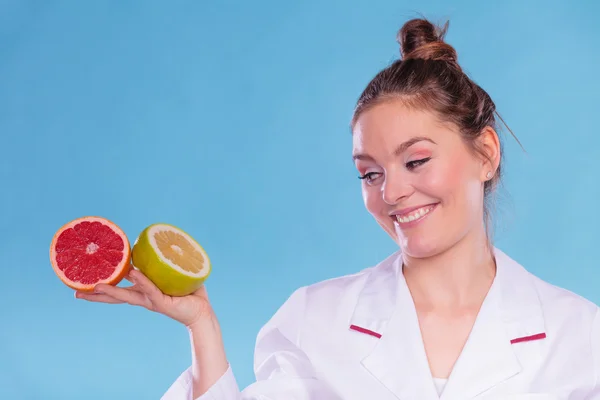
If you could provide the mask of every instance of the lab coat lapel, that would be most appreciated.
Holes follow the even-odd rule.
[[[350,327],[356,334],[371,335],[375,341],[372,351],[360,361],[367,371],[399,399],[439,399],[430,372],[413,301],[403,276],[401,254],[397,252],[378,266],[370,275],[360,296],[352,318]]]
[[[521,366],[514,350],[516,346],[522,346],[533,340],[544,340],[545,328],[541,305],[532,276],[521,266],[498,249],[494,249],[497,267],[496,277],[481,308],[471,333],[456,363],[440,398],[435,389],[423,343],[415,307],[402,272],[402,261],[400,251],[394,254],[373,269],[358,299],[349,327],[353,334],[369,336],[373,342],[372,350],[360,361],[367,371],[399,399],[441,400],[472,399],[520,373]]]
[[[519,265],[500,250],[494,249],[497,268],[496,277],[482,306],[471,333],[442,394],[441,399],[471,399],[520,373],[521,367],[513,346],[526,345],[527,340],[544,338],[545,332],[541,305],[531,276]]]

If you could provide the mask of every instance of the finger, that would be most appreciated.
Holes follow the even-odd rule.
[[[98,302],[112,304],[120,304],[124,302],[104,294],[93,293],[77,292],[75,294],[75,298],[93,302]]]
[[[142,289],[140,286],[140,285],[135,283],[134,280],[130,274],[131,273],[131,269],[125,277],[123,278],[129,282],[134,284],[130,286],[125,287],[129,290],[131,290],[144,293],[143,287]]]
[[[199,296],[203,298],[208,299],[208,297],[207,290],[205,285],[203,285],[195,291],[194,292],[193,294],[197,296]]]
[[[142,273],[136,270],[132,270],[129,274],[129,277],[138,291],[142,292],[148,296],[153,302],[161,301],[164,295],[153,282]]]
[[[133,283],[131,278],[130,275],[132,270],[133,272],[134,268],[132,264],[130,264],[129,267],[127,274],[124,277],[126,280]]]
[[[99,294],[103,294],[111,297],[119,301],[133,305],[141,306],[149,308],[150,304],[149,305],[148,299],[145,294],[137,291],[132,290],[128,288],[119,287],[105,284],[98,284],[95,288],[95,293]]]

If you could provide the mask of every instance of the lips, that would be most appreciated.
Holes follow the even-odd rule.
[[[391,217],[395,219],[397,223],[404,225],[420,220],[429,214],[438,204],[430,204],[424,206],[414,207],[409,209],[401,210],[398,212],[392,214]]]

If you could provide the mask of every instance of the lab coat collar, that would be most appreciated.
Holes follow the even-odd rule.
[[[471,333],[442,393],[441,399],[473,398],[521,372],[521,366],[514,352],[514,346],[524,346],[531,340],[541,339],[545,337],[544,321],[540,301],[531,275],[522,267],[499,249],[494,248],[497,268],[495,279],[482,306]],[[350,322],[350,329],[357,335],[363,334],[372,336],[375,343],[373,349],[360,363],[399,399],[438,399],[422,340],[415,307],[402,272],[402,260],[400,252],[396,252],[378,265],[372,270],[360,295]]]

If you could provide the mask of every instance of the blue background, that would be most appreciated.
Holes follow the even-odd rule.
[[[70,219],[89,214],[105,216],[120,224],[133,241],[146,225],[161,221],[181,226],[204,244],[215,266],[207,287],[223,328],[228,354],[241,386],[251,383],[253,346],[257,331],[296,287],[353,272],[376,263],[396,247],[365,211],[351,158],[351,138],[348,125],[356,98],[372,76],[398,56],[395,33],[404,21],[421,13],[437,22],[451,21],[447,40],[457,48],[461,65],[492,95],[501,113],[528,150],[525,154],[506,133],[505,188],[499,195],[497,245],[542,278],[600,303],[598,249],[600,214],[596,210],[600,189],[598,120],[600,3],[591,1],[510,1],[487,3],[476,1],[328,1],[49,1],[0,0],[0,245],[1,263],[0,397],[26,399],[141,399],[157,399],[191,362],[186,329],[164,316],[133,307],[80,302],[52,273],[47,251],[54,231]]]

